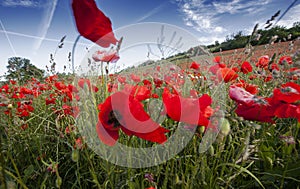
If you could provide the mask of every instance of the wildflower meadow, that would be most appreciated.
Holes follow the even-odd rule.
[[[126,45],[126,35],[120,36],[112,30],[111,21],[96,5],[93,0],[73,0],[70,6],[79,35],[69,56],[71,73],[61,74],[55,70],[55,57],[51,57],[50,65],[47,73],[33,72],[24,59],[14,57],[9,61],[10,77],[0,85],[0,178],[1,188],[128,188],[132,189],[203,188],[300,188],[300,132],[300,39],[295,36],[273,36],[264,44],[257,44],[259,32],[255,26],[243,47],[228,50],[214,45],[214,51],[203,46],[191,46],[189,51],[118,71],[112,71],[122,58],[121,53]],[[85,38],[94,43],[94,47],[90,49],[78,67],[74,67],[76,45],[80,38]],[[165,38],[161,36],[154,43],[158,53],[164,54],[174,49],[165,47]],[[180,34],[180,30],[165,24],[152,24],[151,28],[158,26],[163,32],[171,28]],[[15,69],[16,63],[25,64],[29,71],[24,74],[26,69]],[[180,41],[174,33],[173,45],[180,49]],[[153,46],[148,45],[148,51],[154,54]],[[64,37],[58,45],[58,49],[63,47]],[[149,25],[140,25],[141,29]]]

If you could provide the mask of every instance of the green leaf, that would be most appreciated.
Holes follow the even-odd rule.
[[[29,165],[24,171],[24,173],[25,177],[29,177],[34,171],[34,166],[33,165]]]
[[[244,172],[246,173],[256,180],[257,183],[264,189],[265,189],[265,188],[258,178],[246,168],[243,167],[235,164],[229,163],[223,163],[225,164],[221,164],[216,167],[223,166],[229,166],[233,167],[237,169],[239,169],[240,172]],[[246,166],[249,167],[254,163],[252,162],[251,161],[250,165]]]

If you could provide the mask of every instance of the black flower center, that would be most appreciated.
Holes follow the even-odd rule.
[[[116,128],[120,127],[121,125],[118,120],[120,120],[122,118],[121,114],[117,111],[111,111],[109,114],[108,122],[106,123],[111,124],[113,124],[113,127]]]

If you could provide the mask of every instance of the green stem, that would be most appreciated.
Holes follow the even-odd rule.
[[[14,174],[7,170],[5,170],[5,173],[10,176],[18,182],[24,189],[28,189],[28,187],[21,181],[23,180],[18,179]]]
[[[75,48],[81,36],[82,35],[78,35],[74,43],[72,50],[72,71],[74,75],[75,73],[74,60]]]
[[[89,169],[91,173],[92,179],[93,177],[93,182],[98,186],[96,187],[101,188],[101,186],[98,180],[97,176],[95,172],[95,169],[93,163],[89,157],[89,155],[87,151],[88,150],[85,150],[85,154],[87,158],[91,168]]]

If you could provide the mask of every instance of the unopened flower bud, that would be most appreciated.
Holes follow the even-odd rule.
[[[78,150],[73,150],[71,156],[73,162],[78,162],[79,158],[79,154],[80,155]]]
[[[59,188],[60,188],[60,187],[62,183],[62,179],[59,175],[56,179],[56,183],[55,181],[56,185],[56,187]]]
[[[202,133],[206,132],[205,131],[205,126],[200,126],[199,128],[199,132]]]
[[[228,135],[231,129],[230,128],[230,124],[228,120],[224,118],[223,118],[220,128],[221,133],[226,136]]]
[[[212,157],[214,154],[214,147],[211,145],[208,150],[209,153]]]

